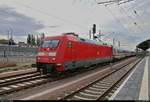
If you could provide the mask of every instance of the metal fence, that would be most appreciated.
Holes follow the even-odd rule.
[[[33,63],[35,62],[35,58],[37,53],[37,48],[25,47],[12,46],[8,45],[10,46],[7,45],[7,46],[2,45],[4,46],[0,45],[0,63],[6,63],[10,62],[21,63],[25,63],[32,62],[30,63],[34,62]]]

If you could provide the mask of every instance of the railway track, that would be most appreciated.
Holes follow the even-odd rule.
[[[26,73],[25,73],[13,75],[14,76],[2,77],[0,79],[0,96],[3,96],[11,93],[14,92],[28,88],[29,88],[43,84],[57,80],[63,79],[73,75],[77,74],[77,72],[70,74],[72,75],[68,74],[59,78],[58,77],[54,78],[53,78],[49,75],[42,75],[38,72],[34,71]]]
[[[18,65],[14,63],[10,63],[10,64],[7,65],[7,64],[1,66],[0,64],[0,73],[8,72],[15,71],[24,70],[28,69],[32,69],[33,67],[30,66],[32,65],[26,65],[28,64],[24,65],[19,64],[21,65],[18,64]]]
[[[73,91],[69,94],[67,94],[62,98],[58,98],[61,100],[105,100],[109,98],[116,89],[117,89],[118,85],[120,85],[121,81],[123,81],[129,72],[139,63],[141,59],[137,59],[135,60],[133,61],[135,62],[129,62],[117,69],[118,70],[111,71],[106,75],[105,75],[101,78],[85,86],[83,86],[79,89],[75,91]]]
[[[1,64],[0,65],[0,69],[6,67],[11,67],[16,66],[16,63],[8,63],[0,62]]]
[[[4,79],[8,79],[13,77],[17,77],[28,74],[36,73],[38,71],[34,70],[30,69],[32,70],[25,70],[15,71],[13,72],[14,71],[10,72],[1,73],[0,76],[0,80]]]
[[[35,79],[43,76],[40,76],[40,74],[35,72],[35,73],[23,75],[21,76],[11,77],[13,78],[0,79],[0,87],[2,87],[13,84],[20,82],[27,81],[27,80],[31,80],[32,79],[30,78]]]
[[[36,72],[33,73],[30,73],[16,76],[7,78],[0,79],[0,95],[4,95],[12,92],[21,90],[27,88],[41,84],[45,82],[47,82],[51,80],[47,77],[50,77],[46,75],[41,75],[40,73]]]

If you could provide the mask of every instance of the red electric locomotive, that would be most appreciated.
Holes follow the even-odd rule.
[[[104,45],[92,40],[85,39],[78,37],[79,36],[73,33],[66,33],[60,36],[48,37],[47,37],[44,39],[43,44],[39,47],[37,56],[36,61],[38,71],[42,71],[44,74],[47,73],[52,73],[53,71],[58,72],[62,72],[73,69],[81,67],[89,66],[95,64],[99,63],[108,62],[112,60],[113,55],[112,46]]]

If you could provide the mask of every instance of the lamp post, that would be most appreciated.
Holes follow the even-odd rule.
[[[120,41],[118,41],[118,47],[120,51]]]
[[[10,28],[7,30],[8,38],[8,52],[10,56],[10,45],[12,44],[13,34],[12,36],[13,30],[9,25],[8,27]],[[7,54],[7,63],[9,61],[8,56]]]
[[[89,39],[91,39],[91,30],[89,30]]]

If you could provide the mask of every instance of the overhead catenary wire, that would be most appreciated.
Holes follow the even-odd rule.
[[[126,16],[128,17],[123,10],[122,12],[121,10],[118,5],[119,10],[121,14],[121,15],[125,16],[121,18],[121,21],[123,21],[128,24],[129,20],[131,20],[132,23],[132,20],[130,19],[127,19]],[[135,32],[131,29],[133,28],[127,27],[130,31],[131,32]]]
[[[125,2],[121,3],[118,2],[118,7],[123,10],[123,12],[125,12],[125,14],[128,18],[130,18],[132,21],[135,21],[133,22],[134,26],[136,26],[140,30],[140,32],[143,31],[144,28],[142,27],[141,23],[144,23],[144,20],[142,20],[142,17],[137,13],[137,11],[135,10],[135,8],[133,8],[133,6],[131,6],[131,8],[127,11],[125,10],[125,8],[123,8],[120,6],[119,5],[123,4],[131,1],[134,1],[134,0],[127,0],[127,1],[125,1]],[[133,15],[129,15],[128,11],[133,11],[131,12]],[[136,4],[136,7],[141,4]],[[140,23],[140,22],[142,22]],[[123,0],[122,0],[123,1]],[[137,1],[137,0],[136,1]],[[134,2],[135,3],[135,2]],[[144,4],[145,4],[145,3]],[[110,5],[110,4],[109,5]],[[135,5],[135,4],[134,4]]]
[[[127,11],[126,13],[126,10],[120,6],[121,4],[120,5],[118,0],[118,8],[122,10],[123,12],[121,13],[125,15],[125,17],[128,17],[131,21],[133,25],[137,27],[140,31],[144,31],[143,30],[140,24],[136,21],[135,17],[134,15],[134,19],[131,15],[129,15]],[[100,2],[100,4],[104,4],[106,8],[108,5],[115,4],[117,3],[117,0],[115,1],[116,0],[113,1],[109,0],[111,1],[104,2]],[[123,3],[123,4],[131,1],[135,1],[133,0],[128,0],[124,2]],[[114,15],[110,10],[109,10],[110,13],[113,14],[114,18],[119,19],[115,16]],[[122,22],[120,21],[119,21],[120,23]],[[122,1],[124,0],[119,0]],[[124,24],[123,26],[125,27]],[[107,9],[109,9],[108,7]],[[138,16],[137,14],[136,16]],[[98,4],[99,4],[99,3],[98,2]],[[134,10],[134,12],[135,12],[135,11]],[[137,18],[137,20],[138,20],[138,19]],[[117,19],[117,21],[118,21],[118,20]],[[129,29],[130,29],[130,28],[129,27]],[[134,32],[135,32],[135,31],[134,30]]]
[[[143,20],[143,17],[142,17],[143,15],[141,16],[140,13],[138,12],[135,7],[133,7],[133,5],[131,5],[131,8],[129,8],[130,11],[132,11],[133,15],[135,15],[135,16],[140,21],[141,24],[143,23],[144,26],[145,21]],[[140,25],[143,31],[144,28],[142,27],[142,25]],[[137,4],[136,4],[137,5]],[[137,6],[136,6],[137,7]]]
[[[123,16],[122,21],[124,18],[124,21],[129,23],[129,22],[133,23],[130,25],[134,25],[134,24],[136,21],[126,13],[129,13],[124,11],[126,10],[122,10],[124,9],[119,6],[118,7],[121,13],[124,17]],[[135,29],[134,31],[130,26],[127,28],[131,30],[129,31],[136,33]],[[128,23],[128,25],[129,25],[129,24]]]
[[[105,7],[108,11],[114,18],[122,27],[123,29],[129,33],[131,32],[128,30],[128,28],[126,28],[122,22],[114,15],[116,14],[112,14],[114,13],[108,8],[109,7],[105,5]]]
[[[119,6],[118,6],[124,13],[132,22],[134,25],[135,26],[141,31],[142,31],[142,29],[138,22],[137,22],[135,18],[134,18],[130,15],[129,14],[123,7]],[[128,9],[128,11],[129,11],[129,10]],[[133,14],[133,16],[134,16],[134,15]]]
[[[122,4],[127,3],[135,0],[106,0],[108,1],[103,1],[96,3],[99,4],[103,4],[108,5],[118,3],[119,5]]]
[[[107,3],[103,2],[101,4],[105,5],[105,7],[107,10],[113,17],[122,27],[123,29],[129,33],[130,33],[130,32],[126,26],[125,28],[125,25],[121,22],[122,21],[118,19],[120,18],[116,18],[118,17],[114,14],[113,13],[108,7],[108,6],[117,2],[117,0],[115,1],[116,0],[112,1],[111,0],[109,1],[105,2]],[[97,1],[95,2],[98,4],[99,4]]]

